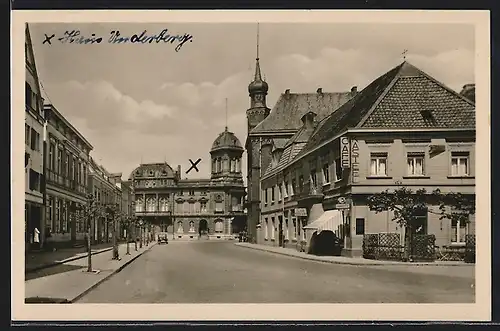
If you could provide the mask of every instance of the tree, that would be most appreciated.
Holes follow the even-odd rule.
[[[367,202],[369,209],[378,213],[388,211],[393,213],[392,220],[396,222],[405,229],[405,239],[404,260],[411,260],[410,252],[413,242],[412,232],[415,228],[419,216],[424,212],[428,212],[439,215],[441,219],[449,219],[453,221],[458,220],[465,223],[469,222],[469,215],[475,214],[475,200],[473,196],[464,195],[459,193],[443,193],[438,189],[429,193],[424,189],[420,189],[413,191],[407,187],[401,186],[401,182],[396,182],[397,188],[392,191],[388,189],[368,197]],[[439,206],[437,212],[428,206],[435,205]]]
[[[131,229],[137,226],[137,220],[134,216],[123,214],[121,220],[121,224],[126,230],[127,250],[126,254],[130,256],[130,251],[129,244],[131,237]],[[137,240],[134,239],[135,247],[136,252],[137,250]]]
[[[120,260],[119,255],[118,245],[117,234],[117,221],[119,217],[120,219],[119,205],[116,203],[112,204],[107,205],[106,209],[106,213],[109,218],[110,221],[112,226],[112,234],[113,248],[112,253],[113,251],[113,255],[112,259],[116,260]]]
[[[93,272],[92,263],[92,246],[91,242],[92,234],[92,220],[94,217],[102,212],[102,208],[98,205],[96,199],[92,194],[87,194],[87,205],[83,207],[78,208],[79,213],[79,217],[83,218],[84,222],[87,227],[87,235],[86,233],[87,241],[87,247],[88,259],[87,272]]]

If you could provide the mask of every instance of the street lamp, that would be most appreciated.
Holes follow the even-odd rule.
[[[142,248],[143,243],[143,239],[142,235],[143,237],[142,231],[143,233],[143,220],[141,219],[139,220],[140,238],[140,248]]]

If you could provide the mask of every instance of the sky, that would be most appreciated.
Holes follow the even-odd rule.
[[[257,38],[257,24],[237,23],[174,23],[156,24],[122,23],[116,24],[90,23],[86,24],[38,23],[30,25],[30,29],[37,69],[47,103],[52,103],[94,147],[90,155],[110,172],[121,172],[125,180],[140,163],[167,162],[174,168],[181,164],[184,178],[208,178],[210,174],[210,149],[214,140],[227,124],[244,146],[247,133],[246,112],[250,104],[247,88],[254,74]],[[269,85],[268,106],[271,110],[281,93],[288,89],[292,92],[314,92],[320,87],[326,92],[348,92],[355,85],[359,91],[375,79],[403,61],[403,53],[406,49],[406,60],[456,91],[460,91],[464,84],[474,83],[474,29],[473,25],[443,24],[370,24],[262,23],[259,27],[259,55],[262,72]],[[165,28],[170,35],[193,36],[176,51],[181,39],[171,43],[108,43],[111,31],[119,31],[121,36],[139,35],[146,29],[146,35],[159,34]],[[103,37],[103,42],[92,44],[75,44],[63,43],[56,39],[73,30],[79,30],[82,36]],[[203,159],[198,165],[199,172],[184,173],[191,165],[189,160]],[[56,34],[50,43],[43,44],[46,35]],[[241,167],[246,170],[246,152]],[[225,103],[227,97],[227,117]]]

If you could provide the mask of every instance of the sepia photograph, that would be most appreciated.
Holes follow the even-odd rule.
[[[478,53],[490,51],[479,49],[477,26],[467,20],[377,21],[373,20],[275,21],[255,13],[242,21],[163,20],[157,15],[149,21],[92,19],[58,20],[57,16],[18,21],[18,42],[25,41],[24,247],[19,213],[15,221],[16,248],[24,259],[24,289],[13,292],[25,307],[90,307],[94,304],[335,304],[394,304],[478,304],[478,265],[481,255],[489,268],[489,249],[479,250],[478,237],[489,243],[490,211],[475,202],[490,199],[488,186],[479,187],[478,178],[489,183],[489,142],[477,136],[490,111],[485,98],[489,84],[478,82]],[[476,84],[483,101],[476,110]]]

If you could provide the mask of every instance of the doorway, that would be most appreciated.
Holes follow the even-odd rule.
[[[282,216],[278,216],[279,223],[278,225],[279,247],[283,247],[284,245],[284,241],[283,224],[283,220]]]
[[[200,236],[203,235],[207,235],[208,233],[208,222],[205,220],[203,219],[199,221],[198,233]]]

